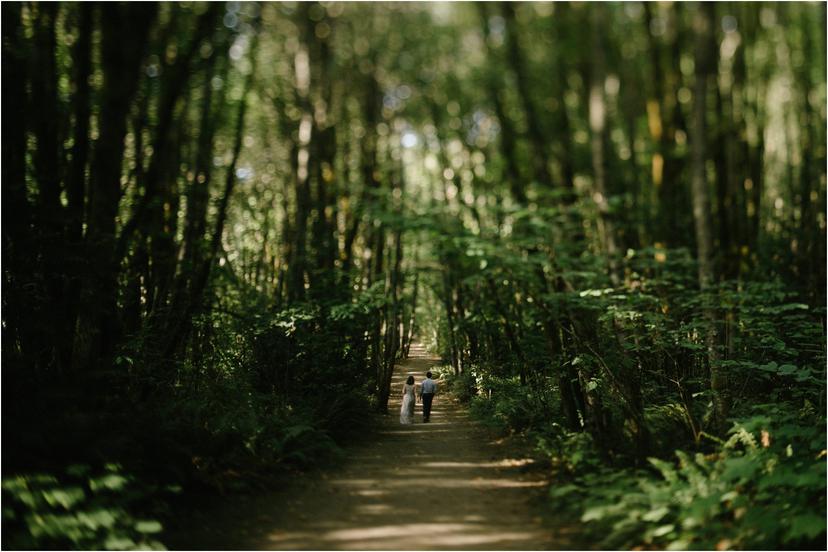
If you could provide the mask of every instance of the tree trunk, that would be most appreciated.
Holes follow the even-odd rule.
[[[192,318],[202,306],[204,293],[208,283],[211,271],[221,249],[221,242],[229,204],[236,182],[236,169],[244,138],[245,119],[248,107],[248,100],[256,73],[258,37],[257,31],[250,46],[250,71],[246,77],[235,121],[230,165],[226,168],[224,187],[217,209],[215,226],[204,258],[197,270],[186,307],[185,312],[176,328],[168,334],[165,350],[165,356],[170,356],[181,341],[185,340],[192,326]],[[257,29],[260,21],[256,20],[253,26]]]
[[[379,186],[379,181],[376,174],[377,160],[377,134],[376,130],[383,98],[376,75],[372,74],[367,77],[366,88],[362,105],[363,122],[365,134],[359,145],[360,151],[360,166],[363,183],[360,202],[355,209],[351,225],[346,232],[343,250],[343,272],[349,273],[353,263],[353,249],[359,230],[362,217],[370,203],[374,200],[373,193]]]
[[[40,226],[48,232],[43,241],[47,243],[56,241],[58,233],[62,231],[62,208],[60,203],[61,183],[60,151],[61,145],[59,124],[60,120],[57,86],[58,73],[56,63],[56,23],[60,4],[48,3],[37,4],[35,24],[33,56],[33,72],[31,86],[31,111],[34,115],[33,122],[33,130],[36,141],[36,146],[33,156],[34,171],[38,187],[38,196]]]
[[[603,27],[604,13],[597,4],[592,11],[592,33],[593,45],[591,65],[589,99],[589,121],[591,133],[590,143],[591,147],[594,191],[593,198],[599,213],[598,224],[604,250],[608,259],[608,271],[612,284],[616,286],[620,283],[620,272],[618,262],[618,251],[615,224],[609,203],[609,188],[606,174],[607,155],[606,114],[607,109],[604,93],[604,47],[602,39],[604,35]]]
[[[736,277],[738,273],[738,258],[735,247],[731,244],[733,229],[731,211],[733,201],[730,194],[732,187],[729,181],[730,175],[729,160],[727,154],[727,141],[729,134],[727,126],[727,119],[724,113],[724,98],[719,86],[715,86],[716,94],[716,110],[715,147],[714,156],[716,171],[716,189],[718,229],[718,248],[723,254],[721,270],[723,277],[728,278]]]
[[[71,243],[77,244],[81,240],[86,186],[86,171],[89,148],[90,106],[90,88],[89,81],[92,65],[91,59],[94,4],[83,3],[79,5],[78,39],[73,49],[73,84],[74,88],[73,105],[74,117],[72,159],[67,180],[69,239]]]
[[[712,3],[703,2],[698,5],[694,20],[694,29],[696,33],[695,66],[695,81],[693,93],[693,131],[691,135],[693,211],[697,249],[699,283],[707,304],[705,310],[707,322],[706,342],[713,398],[712,420],[715,431],[723,431],[729,408],[729,401],[726,376],[720,362],[717,323],[712,289],[716,280],[713,258],[712,236],[713,232],[706,174],[706,102],[708,83],[712,68],[712,58],[713,54],[711,33],[715,32],[715,22],[714,7]]]
[[[404,358],[408,357],[413,336],[415,332],[416,314],[416,310],[418,297],[419,283],[419,271],[415,271],[413,285],[413,289],[410,310],[404,320],[402,340],[401,348],[402,348]]]
[[[67,246],[65,228],[66,211],[61,203],[62,144],[61,105],[58,95],[58,81],[56,25],[61,5],[55,3],[36,4],[32,56],[31,98],[32,128],[36,144],[32,157],[32,164],[38,192],[36,216],[39,250],[36,255],[43,275],[43,302],[36,301],[29,307],[38,312],[39,324],[50,336],[58,336],[41,341],[40,363],[62,371],[67,368],[71,357],[71,338],[67,335],[71,330],[67,318],[65,275],[67,264]]]
[[[675,131],[684,128],[684,120],[677,97],[681,84],[680,60],[681,50],[681,34],[680,30],[681,6],[675,5],[671,8],[675,27],[675,35],[670,47],[672,73],[663,69],[661,47],[652,31],[654,27],[652,10],[657,4],[644,1],[645,23],[649,46],[652,69],[653,94],[647,105],[648,125],[655,147],[651,167],[653,184],[656,191],[658,209],[655,241],[667,246],[679,246],[687,244],[684,237],[682,205],[684,205],[681,177],[682,171],[682,161],[678,158],[675,140]],[[665,89],[664,83],[674,83],[670,89]]]
[[[81,300],[84,305],[78,320],[73,364],[76,369],[90,369],[106,365],[114,349],[114,338],[117,333],[117,290],[118,260],[115,256],[115,231],[117,211],[122,192],[120,183],[127,119],[132,100],[137,88],[141,64],[149,30],[157,11],[157,4],[148,3],[109,7],[102,11],[102,45],[103,85],[100,95],[99,137],[96,144],[92,165],[89,210],[85,240],[86,256],[90,260],[89,273],[81,293]]]
[[[548,154],[546,148],[547,141],[540,126],[541,119],[538,115],[531,97],[528,74],[520,48],[518,36],[518,27],[515,15],[515,3],[501,2],[502,14],[506,23],[506,35],[509,63],[515,76],[517,89],[526,118],[530,143],[532,147],[532,162],[534,177],[537,182],[548,189],[552,187],[552,179],[548,166]]]
[[[0,145],[2,153],[2,177],[3,195],[2,207],[3,327],[2,335],[3,351],[22,363],[10,363],[10,369],[22,368],[21,373],[31,375],[31,353],[38,344],[35,336],[36,326],[26,310],[32,301],[28,285],[32,277],[31,210],[26,187],[26,142],[27,138],[26,93],[29,64],[24,54],[25,49],[18,46],[25,43],[21,14],[22,3],[9,3],[2,7],[2,73],[8,77],[2,80],[2,131],[3,139]]]
[[[493,104],[501,129],[499,138],[502,151],[506,161],[506,175],[513,198],[518,204],[526,204],[527,198],[524,183],[521,177],[517,157],[517,148],[516,133],[512,121],[508,116],[500,94],[501,85],[495,75],[490,71],[485,77],[490,99]],[[483,37],[486,44],[490,62],[494,62],[496,55],[493,45],[487,10],[485,3],[478,3],[477,7],[481,18],[484,32]]]
[[[399,348],[399,341],[398,337],[400,312],[399,303],[399,294],[402,281],[402,273],[401,266],[403,254],[402,232],[399,228],[394,234],[394,261],[389,274],[389,283],[390,301],[387,307],[383,353],[382,374],[379,401],[382,412],[387,411],[387,405],[391,390],[391,384],[395,362]]]
[[[337,148],[333,87],[334,81],[331,74],[333,61],[330,49],[331,33],[321,36],[309,31],[312,74],[316,76],[313,88],[317,99],[314,117],[314,146],[313,154],[316,158],[314,176],[316,187],[315,207],[316,213],[312,230],[315,249],[315,268],[320,294],[332,293],[334,282],[334,266],[337,252],[335,237],[336,224],[335,213],[335,195],[337,179],[335,171],[335,163]],[[326,23],[331,24],[333,19],[325,18]]]
[[[311,185],[310,180],[314,161],[314,140],[316,140],[313,122],[313,112],[310,98],[312,73],[309,46],[313,32],[313,24],[308,16],[309,4],[304,3],[299,5],[298,15],[302,26],[302,39],[294,59],[294,67],[296,83],[297,104],[302,113],[298,131],[298,142],[295,147],[295,187],[296,211],[293,226],[294,234],[288,291],[289,299],[294,302],[304,300],[306,293],[305,289],[308,266],[307,252],[308,234],[308,224],[311,214]]]
[[[557,364],[558,369],[555,374],[558,386],[561,402],[561,407],[563,411],[567,426],[572,431],[578,431],[583,430],[573,387],[577,383],[577,379],[572,369],[571,361],[565,357],[560,336],[562,323],[558,312],[549,305],[544,297],[549,293],[550,288],[548,280],[542,268],[538,266],[536,273],[543,294],[536,301],[545,314],[542,320],[542,326],[548,353],[553,364]]]
[[[214,113],[214,105],[218,105],[220,110],[225,107],[225,91],[227,87],[223,85],[217,101],[213,101],[213,77],[219,51],[225,51],[228,45],[224,43],[214,50],[206,62],[201,102],[199,131],[197,141],[195,165],[192,178],[187,189],[187,208],[183,234],[181,263],[172,298],[172,307],[167,318],[165,334],[175,336],[172,346],[181,345],[180,328],[188,326],[189,322],[182,318],[191,315],[191,304],[196,299],[193,294],[198,292],[197,288],[205,260],[209,253],[206,237],[208,204],[212,172],[217,113]],[[221,77],[223,82],[227,81],[229,63],[225,63]]]
[[[526,373],[527,363],[526,358],[517,336],[511,322],[509,314],[503,304],[499,297],[497,288],[493,279],[490,276],[487,281],[494,303],[495,308],[499,315],[511,349],[518,363],[519,376],[521,385],[526,385],[527,381],[527,371]]]
[[[212,3],[205,13],[199,17],[194,35],[188,48],[176,57],[173,65],[165,68],[166,78],[163,82],[161,96],[158,101],[157,122],[152,148],[153,154],[145,175],[145,190],[143,196],[119,235],[116,253],[118,263],[124,257],[135,230],[141,228],[145,238],[156,231],[161,231],[160,226],[164,216],[157,213],[164,208],[158,196],[164,179],[170,177],[163,172],[169,167],[169,160],[167,156],[175,122],[175,108],[186,87],[192,72],[191,63],[202,43],[214,29],[221,7],[220,3]]]
[[[74,94],[72,102],[73,120],[73,143],[71,153],[71,161],[66,179],[67,208],[66,227],[67,248],[63,257],[65,261],[57,270],[64,274],[64,299],[65,303],[59,336],[61,365],[71,366],[73,335],[79,306],[79,299],[82,282],[76,276],[81,272],[83,227],[86,196],[86,175],[89,153],[90,106],[91,88],[89,82],[92,66],[92,44],[94,5],[90,3],[82,3],[77,6],[78,28],[78,37],[72,51],[73,65],[73,82]]]

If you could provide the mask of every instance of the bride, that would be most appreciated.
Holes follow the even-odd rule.
[[[415,399],[415,381],[413,376],[409,376],[403,387],[403,392],[402,403],[400,411],[400,424],[410,424],[413,422]]]

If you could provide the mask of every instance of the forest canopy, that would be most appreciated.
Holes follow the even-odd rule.
[[[335,455],[368,410],[387,411],[393,367],[417,340],[444,358],[446,381],[483,421],[530,436],[566,483],[551,491],[611,546],[766,548],[825,544],[826,12],[825,3],[679,2],[430,3],[246,2],[99,3],[6,2],[2,3],[2,299],[4,547],[124,548],[159,545],[161,527],[136,516],[165,520],[172,494],[235,489],[259,478]],[[114,521],[88,524],[81,515],[105,507]]]

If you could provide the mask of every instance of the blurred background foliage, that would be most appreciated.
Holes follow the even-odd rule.
[[[824,546],[825,532],[826,5],[799,3],[180,3],[97,4],[21,2],[3,4],[2,158],[3,546],[15,548],[161,548],[172,509],[205,496],[277,484],[280,476],[341,455],[340,445],[363,431],[368,410],[386,411],[394,362],[418,339],[444,358],[444,377],[478,417],[497,431],[526,433],[549,460],[556,480],[549,500],[585,525],[591,546],[728,549]]]

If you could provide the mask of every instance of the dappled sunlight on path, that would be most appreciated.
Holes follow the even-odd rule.
[[[216,548],[386,550],[437,549],[546,549],[564,547],[560,537],[544,526],[530,503],[541,492],[545,484],[538,470],[531,470],[531,459],[503,457],[509,453],[492,441],[482,429],[470,420],[464,408],[440,393],[436,396],[430,424],[422,423],[421,405],[417,403],[414,425],[398,424],[402,384],[408,375],[413,375],[419,384],[427,370],[439,362],[420,347],[412,346],[411,357],[396,368],[388,416],[384,418],[375,441],[352,448],[344,465],[304,481],[277,505],[261,506],[255,517],[245,524],[239,541],[216,544]]]

